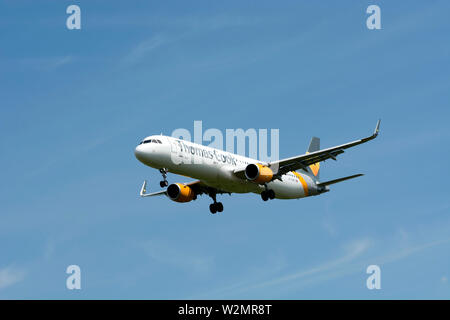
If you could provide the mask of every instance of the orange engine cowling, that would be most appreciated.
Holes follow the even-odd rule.
[[[248,164],[245,170],[245,175],[247,179],[253,182],[258,183],[264,183],[269,182],[272,180],[273,176],[273,172],[269,167],[259,164]]]
[[[195,192],[189,186],[178,183],[174,183],[174,184],[169,185],[167,189],[167,194],[170,199],[176,202],[188,202],[194,200],[196,197]]]

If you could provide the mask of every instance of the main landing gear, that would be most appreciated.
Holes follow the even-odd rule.
[[[210,203],[209,209],[210,207],[210,211],[213,215],[214,214],[217,212],[222,212],[223,210],[223,204],[220,202],[215,202],[211,204]]]
[[[163,177],[163,179],[164,180],[160,181],[160,185],[163,189],[163,187],[167,187],[169,183],[168,184],[167,178],[167,174],[168,170],[166,168],[163,168],[159,169],[159,170]]]
[[[223,210],[223,204],[220,202],[216,202],[216,194],[214,193],[212,194],[210,194],[210,195],[214,202],[209,206],[210,210],[211,213],[214,214],[217,212],[222,212]]]
[[[266,201],[270,199],[271,200],[275,198],[275,193],[274,191],[269,189],[270,190],[266,189],[261,192],[261,197],[263,201]]]

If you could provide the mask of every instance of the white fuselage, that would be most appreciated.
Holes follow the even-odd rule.
[[[209,186],[225,192],[236,193],[261,193],[265,188],[264,186],[238,177],[233,173],[237,169],[244,169],[248,164],[255,163],[265,164],[264,162],[194,143],[167,136],[160,135],[147,137],[135,148],[135,155],[137,159],[146,165],[157,169],[166,168],[169,172],[197,179]],[[289,172],[281,177],[281,180],[277,179],[267,183],[267,188],[274,190],[277,199],[295,199],[318,194],[317,186],[314,179],[306,172]]]

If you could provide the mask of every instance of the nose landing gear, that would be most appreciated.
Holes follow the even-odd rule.
[[[163,177],[163,180],[159,182],[161,183],[160,184],[161,188],[166,187],[168,186],[167,175],[168,170],[166,168],[163,168],[159,169],[159,170]]]

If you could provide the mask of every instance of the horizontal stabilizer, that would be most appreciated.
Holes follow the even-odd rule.
[[[362,174],[357,174],[355,175],[349,176],[337,179],[324,182],[319,183],[316,185],[321,186],[325,186],[341,182],[347,180],[362,176],[364,175]]]

